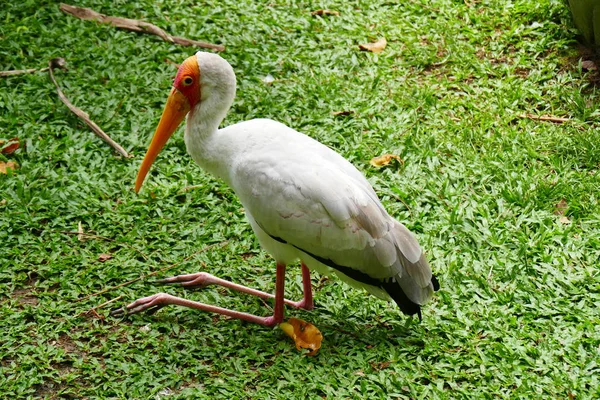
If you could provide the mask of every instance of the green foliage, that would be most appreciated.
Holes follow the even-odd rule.
[[[16,161],[20,169],[0,177],[0,391],[5,398],[405,398],[599,398],[600,244],[598,93],[578,67],[569,63],[575,42],[566,7],[558,0],[422,1],[241,2],[230,0],[195,2],[118,1],[90,0],[77,3],[103,13],[151,21],[176,35],[226,44],[225,54],[238,75],[238,96],[226,124],[257,117],[274,118],[308,134],[340,152],[368,175],[389,212],[417,233],[443,288],[425,309],[422,324],[412,323],[395,307],[331,279],[317,285],[314,312],[287,311],[318,326],[325,336],[317,357],[303,357],[282,332],[175,307],[122,320],[108,316],[109,308],[160,291],[263,315],[270,313],[259,300],[212,287],[192,292],[142,281],[78,302],[83,297],[183,260],[208,244],[229,240],[228,244],[197,255],[161,276],[202,270],[267,291],[274,290],[274,262],[259,248],[233,191],[197,168],[187,155],[181,134],[175,135],[159,157],[139,197],[131,191],[136,172],[159,116],[176,70],[163,59],[179,62],[195,50],[61,14],[55,1],[23,0],[0,7],[0,65],[2,69],[43,68],[52,57],[65,56],[71,71],[56,74],[67,96],[136,157],[122,160],[60,103],[45,72],[0,79],[0,139],[19,137],[23,146],[12,155],[0,155],[0,161]],[[387,153],[398,154],[405,163],[377,170],[368,165],[372,157]],[[385,37],[389,46],[378,55],[358,51],[358,44]],[[296,300],[301,290],[299,268],[289,268],[287,295]],[[558,125],[520,117],[526,114],[548,114],[571,119]],[[81,313],[121,295],[118,303],[98,309],[99,318]],[[311,16],[310,11],[322,8],[340,11],[340,16]],[[92,236],[83,241],[71,234],[80,224]],[[568,205],[562,219],[554,213],[562,199]],[[261,81],[269,73],[277,80],[269,86]],[[102,253],[113,255],[108,261],[97,261]]]

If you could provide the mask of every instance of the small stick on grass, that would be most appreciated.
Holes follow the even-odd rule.
[[[77,18],[84,20],[89,20],[96,21],[134,32],[152,34],[158,36],[165,41],[185,46],[193,46],[211,49],[217,51],[225,51],[224,46],[170,35],[160,28],[150,23],[133,19],[118,17],[103,15],[89,8],[79,7],[61,3],[60,10]]]
[[[187,186],[182,188],[177,192],[180,193],[184,193],[195,189],[202,188],[205,186],[203,185],[194,185],[190,186]]]
[[[94,313],[99,309],[107,305],[117,301],[121,299],[123,296],[124,295],[120,295],[120,296],[105,302],[86,311],[81,312],[78,316],[88,315],[89,314],[94,312]]]
[[[173,61],[167,58],[165,58],[164,61],[168,64],[172,65],[177,69],[179,69],[180,65]]]
[[[545,115],[539,116],[533,114],[527,113],[529,114],[520,114],[519,117],[522,118],[535,120],[542,121],[546,121],[556,123],[562,123],[571,121],[571,119],[567,118],[557,117]]]
[[[29,74],[37,72],[44,72],[48,70],[50,68],[46,67],[45,68],[37,69],[34,68],[30,69],[20,70],[16,70],[0,71],[0,77],[5,77],[18,75],[23,74]]]
[[[214,247],[222,247],[226,245],[229,241],[225,241],[219,243],[206,246],[200,250],[178,262],[158,270],[131,280],[118,285],[113,286],[94,293],[88,295],[80,299],[78,299],[74,302],[80,302],[86,300],[91,297],[99,295],[115,289],[123,287],[129,285],[133,283],[147,278],[176,267],[187,261],[197,255],[201,253],[205,252]]]
[[[75,106],[69,101],[60,88],[54,76],[53,71],[54,68],[59,68],[65,70],[67,70],[65,66],[65,59],[58,57],[60,58],[55,58],[49,61],[49,72],[50,78],[56,87],[58,96],[63,103],[76,115],[90,127],[94,133],[106,142],[121,155],[126,158],[133,157],[128,154],[126,150],[113,140],[96,124],[89,118],[89,115],[82,110]]]

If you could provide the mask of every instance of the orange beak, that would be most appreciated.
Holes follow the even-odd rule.
[[[135,191],[138,193],[151,166],[162,149],[168,140],[178,127],[191,109],[188,99],[178,90],[173,88],[167,100],[161,119],[152,139],[151,143],[140,167],[135,184]]]

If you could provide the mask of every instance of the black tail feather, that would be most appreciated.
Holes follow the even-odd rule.
[[[381,286],[390,296],[397,304],[401,310],[404,314],[411,315],[418,314],[419,320],[422,321],[421,307],[419,304],[412,302],[404,292],[399,284],[395,280],[391,280],[388,282],[382,283]],[[434,291],[438,291],[440,287],[438,279],[433,275],[431,282],[433,286]]]
[[[381,286],[390,296],[397,304],[401,310],[404,314],[411,315],[418,314],[420,320],[422,319],[421,314],[421,310],[420,305],[415,303],[409,299],[402,289],[398,283],[393,280],[392,281],[381,284]]]

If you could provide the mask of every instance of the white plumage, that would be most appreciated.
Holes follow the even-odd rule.
[[[317,141],[278,122],[266,119],[256,119],[217,129],[235,98],[235,76],[230,65],[218,55],[200,52],[195,55],[199,71],[200,99],[188,116],[185,135],[185,141],[189,154],[204,169],[225,181],[239,197],[254,231],[263,247],[283,266],[299,259],[311,270],[324,274],[336,273],[341,279],[355,287],[362,287],[375,296],[386,299],[393,298],[407,314],[421,313],[419,306],[427,302],[438,285],[419,245],[411,232],[386,212],[373,189],[362,173],[340,155]]]

